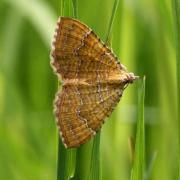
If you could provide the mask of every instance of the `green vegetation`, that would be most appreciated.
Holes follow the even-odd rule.
[[[180,128],[180,110],[179,112],[180,106],[180,1],[176,0],[172,0],[173,5],[174,21],[175,36],[176,48],[176,64],[177,80],[177,111],[178,109],[177,113],[177,117],[179,125],[179,130]],[[179,179],[180,177],[180,129],[179,132],[179,145],[178,149],[179,147],[178,153],[179,151]]]
[[[64,179],[71,178],[75,180],[96,179],[100,176],[102,180],[120,180],[139,179],[143,178],[154,180],[171,180],[178,179],[179,140],[179,123],[180,111],[177,107],[179,89],[179,41],[180,24],[179,19],[179,0],[126,1],[120,0],[93,0],[89,1],[77,0],[1,0],[0,5],[0,131],[0,179],[11,180],[58,179]],[[144,83],[140,80],[127,87],[119,104],[113,113],[103,126],[101,132],[95,138],[76,150],[66,150],[58,138],[53,112],[52,104],[57,87],[57,78],[53,73],[49,63],[50,45],[57,19],[59,15],[76,17],[93,29],[104,42],[108,41],[114,52],[119,58],[121,63],[125,65],[129,71],[133,72],[141,77],[146,76],[146,93],[144,92]],[[131,148],[127,147],[129,139],[131,139]],[[147,98],[143,99],[145,93]],[[141,92],[137,91],[140,87]]]
[[[143,178],[145,173],[144,168],[144,162],[145,164],[144,155],[145,150],[144,147],[145,142],[144,117],[144,107],[145,89],[145,78],[144,76],[142,83],[140,80],[139,82],[140,86],[139,84],[138,102],[138,117],[136,137],[135,150],[134,155],[132,161],[133,159],[133,165],[131,175],[131,180],[141,180],[145,179]]]

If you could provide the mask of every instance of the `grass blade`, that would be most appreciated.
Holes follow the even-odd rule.
[[[63,16],[73,17],[73,7],[72,0],[64,0],[63,3]]]
[[[135,152],[133,166],[131,174],[131,180],[141,180],[143,179],[144,169],[144,155],[145,145],[144,128],[144,106],[145,88],[145,76],[142,81],[139,81],[139,85],[138,100],[138,117],[137,128],[136,137]]]
[[[154,167],[155,162],[157,158],[157,151],[154,151],[148,164],[148,166],[146,170],[145,177],[144,175],[144,180],[146,180],[150,179],[151,175],[152,175],[152,171]]]
[[[90,173],[88,179],[89,180],[100,180],[101,178],[100,162],[100,132],[98,132],[94,138],[93,142],[92,153],[91,158]]]
[[[118,7],[119,1],[120,0],[115,0],[114,3],[111,16],[109,24],[107,33],[105,42],[107,43],[108,42],[111,35],[113,24],[116,11]]]
[[[75,18],[78,18],[78,14],[77,11],[78,13],[77,4],[77,0],[72,0],[73,6],[73,14]]]
[[[174,21],[175,33],[176,49],[176,65],[177,81],[176,79],[177,85],[177,114],[178,112],[177,116],[179,125],[178,128],[179,129],[178,131],[179,135],[178,133],[179,147],[178,151],[179,157],[178,156],[179,160],[179,172],[178,170],[179,177],[180,179],[180,1],[178,0],[172,0],[173,4]]]
[[[61,140],[60,139],[59,137],[58,154],[58,161],[57,168],[58,166],[57,176],[57,180],[66,180],[71,179],[74,175],[75,169],[76,153],[76,149],[65,149],[64,145],[63,145]]]

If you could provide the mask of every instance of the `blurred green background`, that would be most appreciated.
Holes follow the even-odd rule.
[[[49,56],[52,38],[57,19],[61,12],[61,5],[60,0],[1,0],[0,3],[0,179],[9,180],[45,180],[56,179],[57,145],[57,132],[54,119],[52,103],[57,89],[57,78],[53,73],[49,64],[50,60]],[[130,72],[131,71],[140,76],[146,75],[145,121],[146,133],[146,168],[145,179],[160,180],[174,180],[177,176],[177,146],[178,126],[176,114],[176,77],[175,48],[171,1],[167,0],[120,0],[120,2],[115,19],[111,39],[111,45],[115,53]],[[135,133],[137,116],[137,82],[127,88],[120,102],[110,118],[106,122],[102,129],[101,138],[101,155],[102,179],[107,180],[111,179],[116,180],[128,180],[130,176],[132,163],[131,150],[129,146],[129,139],[135,137]],[[78,19],[85,23],[94,30],[99,37],[104,40],[107,33],[111,13],[114,1],[110,0],[78,0]],[[83,158],[88,160],[90,149],[86,148],[88,156]],[[84,171],[81,173],[86,173],[86,161],[84,161]]]

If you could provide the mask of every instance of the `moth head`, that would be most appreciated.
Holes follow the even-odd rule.
[[[129,73],[123,65],[123,69],[121,70],[121,74],[120,78],[121,76],[120,80],[123,84],[127,84],[132,83],[137,79],[139,79],[139,76],[135,76],[134,73],[130,72]]]

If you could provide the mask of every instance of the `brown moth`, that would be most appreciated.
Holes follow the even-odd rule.
[[[119,101],[127,84],[132,83],[137,77],[133,73],[129,73],[123,65],[119,63],[118,59],[114,54],[97,36],[91,29],[84,24],[74,19],[66,17],[60,17],[58,20],[52,45],[51,56],[51,65],[54,71],[63,82],[62,89],[57,92],[54,104],[54,110],[56,118],[56,122],[63,142],[66,148],[70,148],[77,147],[84,143],[96,134],[96,133],[101,127],[105,120],[112,112],[114,108]]]

